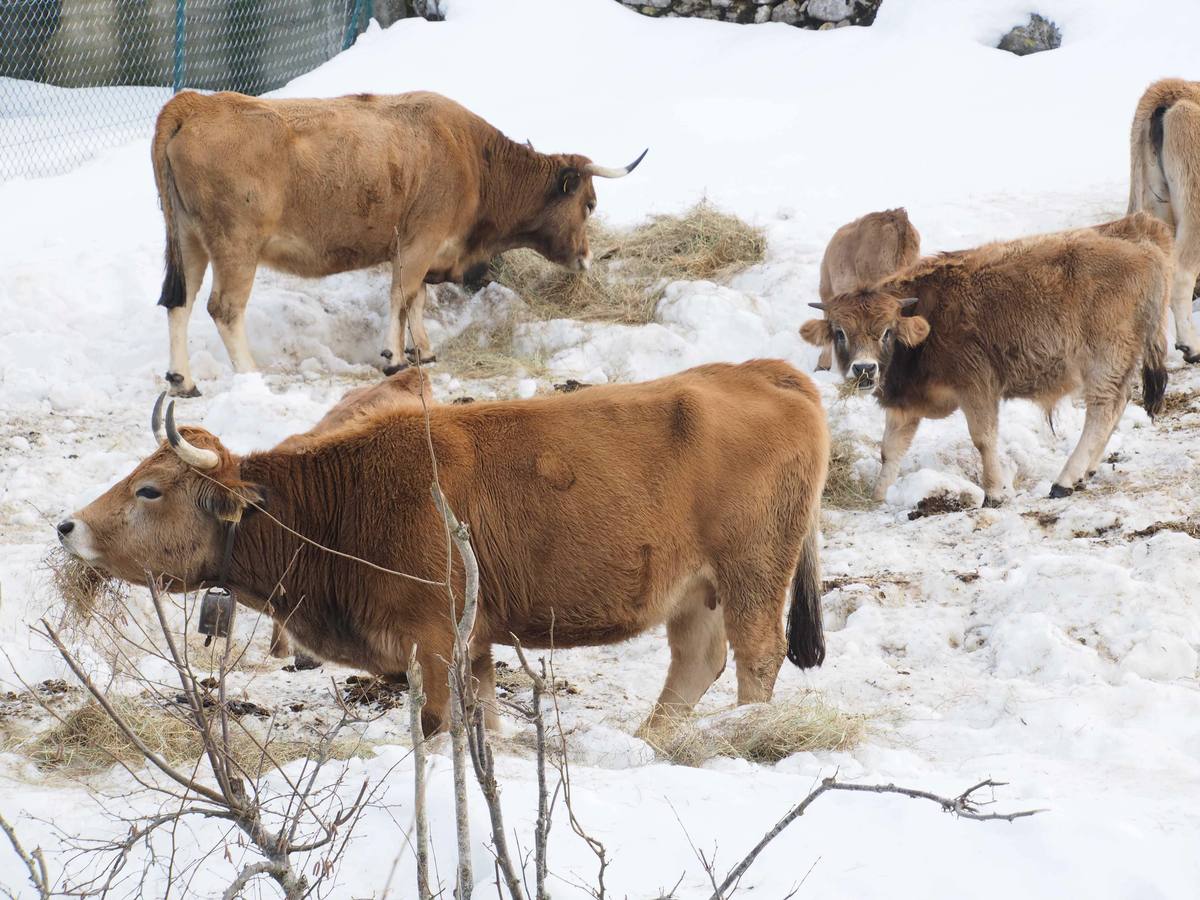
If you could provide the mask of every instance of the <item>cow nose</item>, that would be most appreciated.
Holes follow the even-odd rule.
[[[60,537],[65,537],[73,531],[75,524],[72,519],[65,519],[57,525],[57,531]]]
[[[853,374],[856,379],[869,378],[873,378],[877,370],[877,364],[871,362],[867,363],[856,363],[852,365],[852,370]]]

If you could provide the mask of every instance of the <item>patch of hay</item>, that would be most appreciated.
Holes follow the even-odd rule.
[[[528,249],[505,253],[493,268],[492,278],[519,294],[538,318],[568,317],[581,320],[639,324],[651,322],[665,284],[675,280],[712,280],[724,278],[765,259],[766,241],[763,231],[703,201],[680,216],[656,216],[643,225],[626,232],[612,231],[593,221],[588,227],[594,260],[588,272],[570,273]]]
[[[120,761],[136,769],[144,762],[141,753],[97,703],[90,701],[66,714],[51,728],[42,732],[30,741],[6,747],[7,751],[20,752],[46,771],[74,774],[90,774],[103,771]],[[200,736],[190,718],[191,711],[184,703],[169,711],[149,698],[113,697],[110,702],[135,735],[150,749],[173,765],[197,760],[204,750]],[[245,773],[254,776],[317,752],[317,743],[290,739],[270,739],[268,746],[269,757],[264,758],[259,742],[239,726],[231,723],[231,740],[233,756]],[[365,754],[368,745],[350,737],[334,744],[332,756],[338,760]],[[215,715],[212,724],[217,727]]]
[[[514,350],[515,333],[520,321],[514,312],[486,322],[473,322],[456,335],[438,346],[437,353],[439,361],[448,364],[447,368],[460,378],[481,379],[516,375],[520,373],[535,376],[543,372],[544,366],[541,360],[521,355]]]
[[[846,433],[834,433],[831,437],[829,465],[822,501],[825,506],[838,509],[861,510],[873,507],[875,503],[872,498],[872,485],[858,473],[857,466],[859,457],[855,443]]]
[[[116,617],[121,613],[129,596],[129,586],[96,569],[83,560],[69,553],[61,547],[56,547],[48,553],[42,564],[49,574],[51,583],[55,591],[64,602],[64,624],[78,626],[98,613]]]
[[[826,703],[813,691],[783,701],[740,708],[728,713],[702,720],[682,718],[642,735],[658,754],[676,764],[697,767],[716,757],[741,758],[758,763],[775,763],[796,753],[827,750],[841,751],[851,748],[861,740],[865,726],[865,718],[846,713]]]

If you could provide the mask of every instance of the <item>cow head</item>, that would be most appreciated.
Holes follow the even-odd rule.
[[[161,445],[129,474],[94,501],[59,523],[56,530],[64,548],[90,565],[123,581],[142,582],[148,573],[162,577],[168,590],[194,589],[217,578],[222,557],[225,528],[262,503],[261,491],[238,478],[239,462],[213,435],[200,428],[175,428],[173,403],[168,407],[165,430],[161,421],[162,395],[153,407],[152,428]]]
[[[873,390],[891,360],[896,342],[915,348],[927,338],[930,328],[927,320],[919,316],[904,316],[904,310],[917,302],[917,298],[900,299],[890,294],[865,290],[836,296],[826,303],[809,303],[812,307],[823,310],[827,318],[808,320],[800,329],[801,336],[810,343],[820,346],[833,345],[837,362],[842,374],[861,390]]]
[[[582,155],[558,155],[549,157],[553,164],[553,177],[539,212],[523,231],[520,237],[522,245],[530,247],[549,260],[573,271],[585,271],[589,266],[592,258],[587,235],[587,221],[595,210],[597,201],[593,177],[620,178],[632,172],[649,151],[644,151],[636,160],[621,169],[598,166]]]

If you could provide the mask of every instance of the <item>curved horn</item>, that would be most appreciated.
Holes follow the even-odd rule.
[[[220,457],[215,451],[195,447],[179,434],[175,424],[174,415],[175,402],[171,401],[167,408],[166,415],[166,430],[167,438],[171,446],[182,461],[198,469],[206,470],[215,468],[220,463]]]
[[[910,298],[904,299],[899,302],[900,309],[905,309],[910,307],[919,302],[919,297],[914,297]]]
[[[813,308],[824,311],[825,307],[825,304],[818,302],[810,302],[808,305]]]
[[[584,167],[584,173],[590,176],[608,178],[620,178],[629,174],[637,167],[648,152],[648,147],[633,162],[622,168],[614,168],[604,167],[591,163]]]
[[[151,426],[153,435],[157,443],[160,445],[167,440],[167,436],[164,430],[163,425],[162,413],[164,401],[167,395],[166,392],[162,392],[157,398],[152,411]]]

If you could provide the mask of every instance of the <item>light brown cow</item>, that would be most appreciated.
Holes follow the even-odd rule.
[[[387,263],[393,264],[384,372],[402,369],[406,326],[410,328],[422,362],[435,359],[422,320],[427,283],[458,281],[502,251],[526,246],[569,268],[583,270],[591,260],[585,224],[597,205],[592,177],[620,178],[629,173],[646,154],[619,170],[598,166],[582,155],[544,155],[509,139],[478,116],[446,97],[424,92],[387,96],[361,95],[329,99],[260,99],[229,92],[209,95],[181,91],[163,107],[158,118],[152,148],[155,177],[166,226],[166,273],[159,303],[168,309],[170,366],[167,377],[172,395],[198,394],[187,357],[187,324],[208,263],[213,265],[213,290],[207,305],[237,372],[255,369],[245,334],[244,313],[258,264],[311,278]]]
[[[1142,359],[1143,404],[1152,417],[1161,409],[1166,383],[1166,302],[1170,284],[1169,235],[1164,226],[1144,214],[1098,227],[999,244],[927,258],[871,288],[838,296],[821,307],[828,318],[806,322],[800,333],[818,346],[832,339],[841,371],[865,389],[873,389],[887,413],[875,499],[883,501],[922,418],[943,418],[962,408],[973,441],[981,454],[986,505],[999,505],[1003,483],[996,446],[999,402],[1003,399],[1030,398],[1049,412],[1063,396],[1081,389],[1088,408],[1081,439],[1051,489],[1051,497],[1068,496],[1095,468],[1129,398],[1136,365]]]
[[[909,220],[904,207],[867,214],[841,227],[835,232],[824,253],[820,268],[819,296],[822,303],[827,302],[837,295],[867,287],[916,262],[920,255],[920,235]],[[828,344],[821,349],[816,371],[830,370],[832,364],[833,346]]]
[[[1174,268],[1171,302],[1176,331],[1176,346],[1190,363],[1200,363],[1200,336],[1191,316],[1200,273],[1200,82],[1166,79],[1153,83],[1142,96],[1137,106],[1131,130],[1131,179],[1128,212],[1147,211],[1169,225],[1175,237]]]
[[[428,415],[440,483],[454,511],[470,525],[482,586],[471,651],[483,698],[495,693],[490,646],[518,639],[527,647],[568,647],[619,642],[664,622],[672,654],[667,679],[649,725],[693,706],[725,668],[728,643],[735,654],[739,703],[769,700],[784,655],[803,668],[821,664],[825,651],[821,622],[818,523],[829,448],[824,413],[812,381],[782,361],[758,360],[738,365],[712,364],[644,384],[595,386],[579,392],[518,401],[433,406]],[[217,580],[226,526],[239,521],[228,581],[239,601],[287,620],[290,634],[321,657],[381,674],[403,673],[413,644],[425,673],[427,732],[445,722],[452,628],[445,587],[400,577],[305,545],[250,503],[265,497],[271,515],[306,536],[373,564],[437,582],[447,570],[445,530],[430,497],[431,471],[424,414],[400,407],[365,417],[297,448],[236,456],[202,428],[176,429],[169,407],[165,440],[155,452],[101,497],[58,525],[64,547],[117,578],[138,582],[146,569],[163,575],[169,590],[196,588]],[[456,556],[452,581],[461,598],[464,572]],[[783,620],[791,581],[786,637]]]

